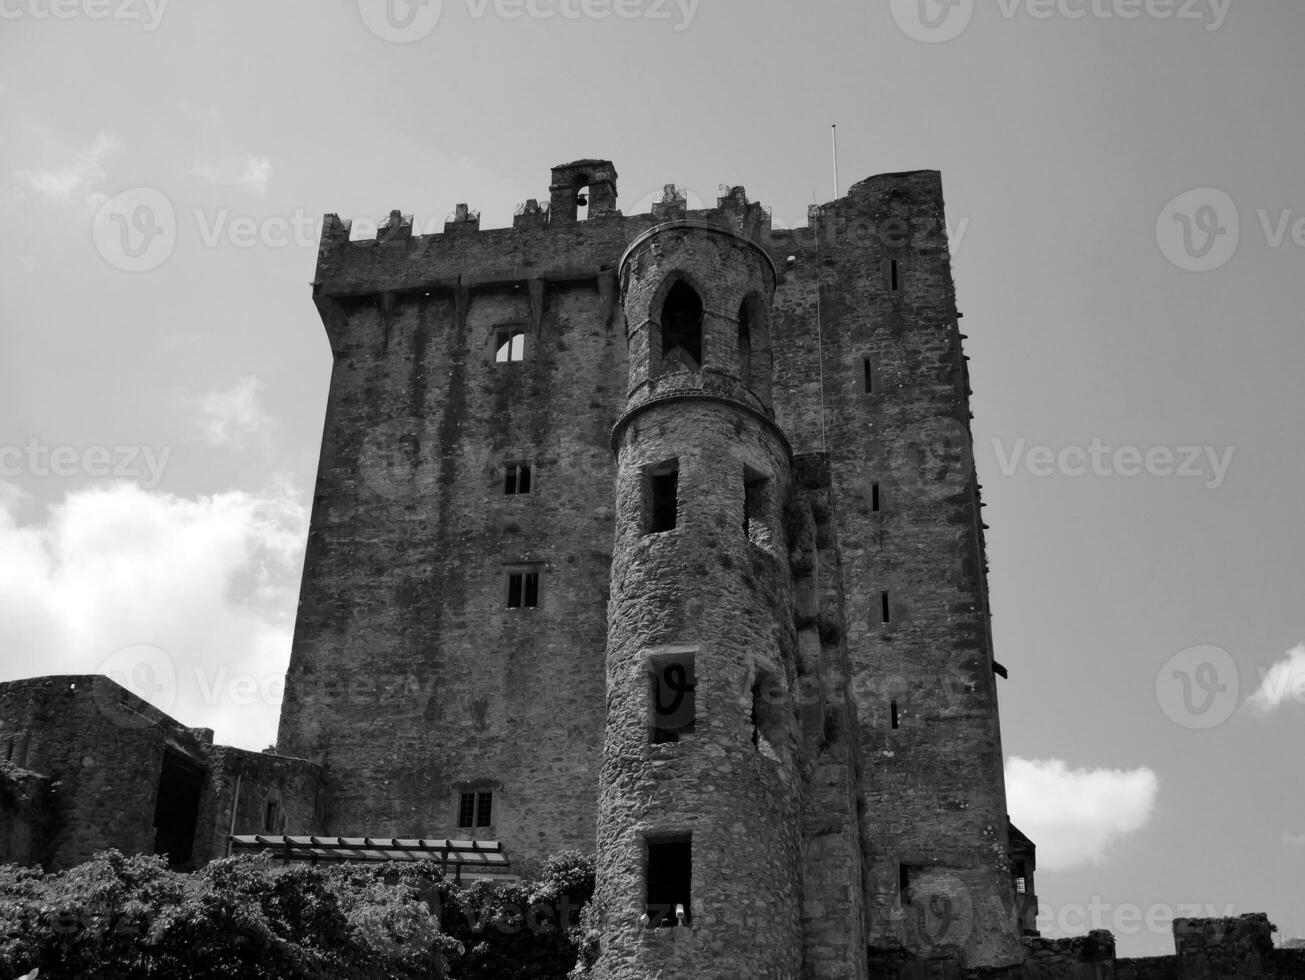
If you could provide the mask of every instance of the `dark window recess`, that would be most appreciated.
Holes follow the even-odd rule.
[[[894,292],[900,291],[901,287],[901,279],[899,261],[895,259],[890,261],[889,276],[889,282],[890,290]]]
[[[493,796],[492,791],[476,790],[461,793],[459,799],[458,824],[459,829],[482,828],[491,826],[493,813]]]
[[[877,513],[881,511],[882,498],[881,497],[881,485],[878,483],[873,483],[871,490],[871,508],[873,512]]]
[[[508,608],[534,608],[538,606],[539,584],[539,572],[513,572],[508,575]]]
[[[702,335],[703,303],[693,288],[681,280],[672,287],[663,305],[661,317],[662,349],[662,374],[677,371],[699,371],[702,360]]]
[[[900,720],[899,717],[899,709],[897,700],[890,700],[890,721],[892,729],[898,729]]]
[[[694,659],[689,655],[676,660],[653,661],[651,691],[653,713],[652,742],[658,744],[678,742],[682,737],[693,733],[696,720],[696,680]]]
[[[191,859],[194,844],[200,797],[204,781],[204,772],[184,758],[171,752],[165,752],[160,773],[154,817],[155,838],[154,853],[167,856],[169,865],[175,868],[185,866]]]
[[[672,459],[646,470],[644,492],[644,534],[659,533],[677,528],[678,508],[678,459]]]
[[[768,481],[765,477],[745,468],[744,481],[744,505],[743,528],[744,534],[755,541],[759,540],[766,525]]]
[[[913,874],[915,870],[912,866],[905,864],[899,864],[899,892],[900,900],[902,905],[908,905],[912,903],[912,897],[911,890]]]
[[[505,495],[530,494],[532,486],[532,475],[531,468],[528,464],[520,463],[514,463],[506,465],[505,488]]]
[[[784,725],[785,709],[787,701],[783,688],[776,677],[760,671],[753,685],[752,723],[753,727],[752,739],[754,746],[760,747],[760,741],[763,737],[773,747],[779,744]]]
[[[865,394],[874,394],[875,390],[873,366],[870,357],[863,358],[863,382]]]
[[[739,312],[738,335],[739,377],[745,385],[751,385],[752,333],[747,301],[745,301]]]
[[[499,331],[496,336],[497,351],[495,359],[497,363],[521,362],[525,360],[525,331]]]
[[[278,801],[270,800],[266,802],[265,811],[264,831],[270,833],[279,833],[281,820],[280,813],[280,805]]]
[[[891,623],[891,617],[889,595],[887,591],[881,592],[881,612],[882,622],[886,624]]]
[[[646,908],[650,928],[671,927],[691,924],[692,837],[671,839],[649,840],[646,886],[647,901]]]

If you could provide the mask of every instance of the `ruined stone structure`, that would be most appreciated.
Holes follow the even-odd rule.
[[[600,947],[594,980],[853,980],[864,977],[1188,977],[1209,969],[1295,969],[1265,949],[1258,922],[1220,930],[1184,923],[1180,958],[1117,967],[1108,933],[1062,943],[1035,939],[1034,844],[1008,824],[992,644],[980,496],[971,454],[968,377],[936,172],[874,176],[812,213],[806,228],[783,232],[737,187],[699,212],[671,185],[649,214],[622,214],[613,164],[589,159],[553,169],[548,205],[529,200],[508,229],[480,230],[478,214],[461,204],[441,234],[414,236],[412,219],[395,210],[372,241],[351,241],[349,223],[326,217],[313,293],[335,358],[277,755],[220,748],[101,678],[46,678],[0,685],[0,858],[66,866],[105,846],[169,852],[183,866],[224,853],[229,835],[274,834],[498,841],[518,869],[564,849],[597,850]]]

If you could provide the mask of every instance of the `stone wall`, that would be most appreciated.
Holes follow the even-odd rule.
[[[51,781],[48,777],[22,769],[0,757],[0,864],[43,864],[48,858],[53,828],[53,816],[50,797]]]

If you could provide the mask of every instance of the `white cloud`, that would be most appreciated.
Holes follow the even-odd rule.
[[[20,495],[0,495],[0,679],[62,673],[110,673],[188,726],[215,728],[219,740],[258,750],[275,740],[281,685],[288,659],[308,515],[286,486],[259,493],[235,491],[190,499],[119,483],[70,493],[34,523],[21,524],[16,517]],[[136,666],[148,662],[154,687],[141,690]]]
[[[202,428],[206,439],[214,445],[231,445],[242,437],[261,434],[272,421],[263,407],[261,397],[262,384],[254,376],[239,379],[229,390],[208,392],[199,398],[199,404],[203,414]]]
[[[116,137],[111,134],[99,133],[87,149],[79,152],[73,162],[56,168],[44,170],[23,170],[16,173],[17,178],[46,198],[59,201],[73,201],[75,193],[80,191],[89,192],[93,186],[105,180],[107,175],[103,166],[105,160],[119,145]]]
[[[1041,870],[1060,871],[1104,863],[1114,842],[1145,827],[1150,821],[1158,790],[1156,773],[1144,767],[1129,771],[1105,769],[1070,769],[1063,760],[1028,760],[1012,756],[1005,764],[1008,806],[1013,822],[1038,845],[1037,864]]]
[[[1259,716],[1268,716],[1286,703],[1305,704],[1305,642],[1288,652],[1284,658],[1266,670],[1261,669],[1261,682],[1256,691],[1248,697],[1247,703]]]
[[[193,172],[202,179],[213,185],[238,187],[260,196],[264,193],[271,174],[271,161],[266,157],[251,155],[230,155],[217,160],[202,162],[196,165]]]
[[[1299,833],[1283,832],[1283,841],[1291,846],[1300,847],[1305,847],[1305,832]]]

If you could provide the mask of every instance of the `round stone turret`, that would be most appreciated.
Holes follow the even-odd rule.
[[[799,915],[800,785],[798,730],[794,703],[796,640],[784,516],[791,483],[790,447],[771,417],[768,323],[776,275],[766,252],[726,228],[683,220],[654,228],[631,244],[619,268],[630,341],[629,402],[612,435],[619,462],[607,662],[608,708],[599,801],[597,906],[603,918],[600,958],[593,975],[609,980],[726,980],[730,978],[796,980],[803,946]]]

